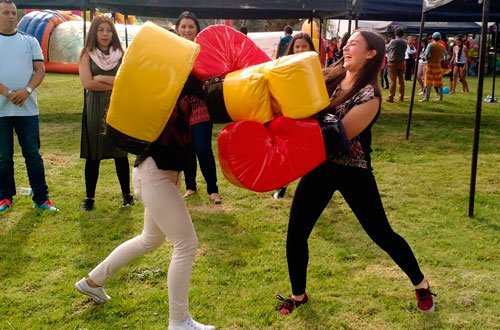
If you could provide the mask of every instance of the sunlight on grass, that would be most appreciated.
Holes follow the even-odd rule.
[[[407,239],[438,297],[436,314],[422,316],[416,309],[413,288],[402,271],[369,239],[340,195],[336,194],[319,220],[311,236],[308,287],[310,302],[285,318],[275,312],[277,293],[288,296],[290,292],[285,253],[285,242],[289,209],[297,182],[291,184],[284,199],[274,200],[270,193],[255,193],[231,185],[218,173],[223,205],[210,205],[202,175],[198,175],[199,193],[186,201],[200,242],[194,267],[190,292],[191,314],[201,321],[212,323],[223,329],[495,329],[500,323],[499,307],[500,260],[499,256],[500,204],[500,105],[483,102],[474,219],[467,217],[468,206],[477,78],[468,78],[472,94],[445,95],[444,102],[415,103],[409,141],[405,137],[411,84],[407,81],[405,102],[383,103],[381,116],[373,128],[373,166],[387,214],[394,229]],[[84,197],[83,161],[79,157],[82,99],[83,93],[78,76],[48,74],[39,90],[42,150],[51,197],[62,210],[51,215],[33,210],[30,196],[15,196],[13,210],[0,215],[0,279],[3,291],[0,297],[0,329],[165,329],[168,321],[167,274],[172,247],[168,240],[157,250],[125,266],[107,283],[107,291],[114,298],[102,306],[95,305],[74,290],[73,283],[85,275],[120,243],[140,233],[144,208],[140,202],[129,210],[120,210],[120,189],[112,161],[103,161],[97,188],[95,212],[83,213],[78,209]],[[16,145],[15,167],[17,188],[29,186],[23,157]],[[485,80],[485,95],[491,94],[492,78]],[[224,125],[215,125],[215,137]]]

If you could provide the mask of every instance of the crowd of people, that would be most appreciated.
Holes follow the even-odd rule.
[[[387,218],[372,169],[371,155],[372,127],[380,114],[382,97],[378,82],[379,73],[388,53],[390,97],[394,99],[396,79],[403,79],[405,63],[414,53],[405,51],[413,39],[404,40],[401,32],[396,31],[396,38],[386,46],[383,37],[373,31],[359,30],[344,36],[338,45],[336,39],[328,43],[326,67],[323,72],[329,99],[329,106],[313,117],[319,122],[334,123],[338,129],[333,141],[347,145],[301,179],[294,194],[290,212],[286,242],[286,256],[292,293],[288,298],[281,297],[280,314],[289,314],[309,300],[306,288],[310,233],[335,192],[341,193],[368,236],[387,253],[408,277],[414,287],[418,309],[425,313],[433,311],[435,306],[428,279],[424,275],[409,244],[393,230]],[[83,278],[75,283],[76,290],[100,304],[112,298],[103,290],[107,280],[122,267],[137,258],[160,247],[167,238],[173,247],[168,270],[169,330],[213,330],[215,326],[203,324],[193,319],[189,311],[188,293],[193,263],[198,245],[198,239],[185,199],[197,193],[196,179],[197,159],[206,182],[209,201],[214,204],[222,203],[218,191],[215,161],[211,145],[213,124],[203,98],[202,83],[189,78],[175,105],[173,112],[158,139],[136,157],[132,171],[132,183],[135,197],[144,205],[143,228],[141,233],[118,246]],[[0,0],[0,125],[0,212],[11,210],[13,197],[16,193],[13,168],[13,130],[17,134],[27,165],[35,209],[54,211],[58,210],[48,196],[40,145],[36,91],[44,76],[43,56],[37,41],[32,37],[16,30],[17,13],[15,4],[9,0]],[[114,159],[122,196],[121,207],[130,207],[135,202],[130,190],[130,170],[127,153],[114,146],[103,130],[103,124],[115,78],[124,54],[111,19],[99,16],[93,19],[80,57],[79,72],[81,83],[86,92],[82,119],[81,158],[85,159],[84,178],[87,192],[80,209],[87,212],[94,210],[96,189],[101,159]],[[316,51],[310,36],[305,33],[292,34],[289,27],[285,27],[285,35],[280,43],[278,57],[289,56],[307,51]],[[435,33],[431,44],[425,46],[425,96],[432,87],[441,87],[432,76],[433,67],[444,53],[440,35]],[[180,37],[193,41],[200,31],[199,21],[193,13],[183,11],[176,21],[175,31]],[[452,58],[455,62],[454,75],[467,90],[464,71],[466,60],[464,41],[457,37]],[[182,171],[185,175],[186,193],[181,193]],[[283,198],[286,186],[276,192]],[[404,96],[404,88],[400,86],[400,101]],[[181,138],[170,139],[173,134]]]
[[[469,56],[471,40],[466,36],[459,34],[454,37],[450,47],[446,36],[436,31],[420,41],[411,35],[406,37],[406,44],[404,38],[404,31],[400,29],[395,29],[394,37],[387,40],[386,53],[386,62],[382,65],[380,73],[381,84],[384,88],[391,89],[386,101],[390,103],[394,102],[396,84],[399,84],[399,101],[404,101],[404,81],[411,81],[415,72],[419,88],[419,95],[424,95],[422,102],[428,102],[433,89],[435,91],[437,100],[442,100],[445,89],[450,95],[456,92],[456,85],[459,80],[462,85],[462,91],[468,94],[469,90],[466,78],[469,72],[468,66],[475,61]],[[450,88],[444,86],[443,77],[449,76]],[[390,82],[386,80],[387,72],[390,78]],[[414,70],[417,65],[418,69]]]

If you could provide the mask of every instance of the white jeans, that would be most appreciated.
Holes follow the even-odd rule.
[[[121,267],[138,257],[159,247],[167,236],[173,244],[174,248],[168,272],[168,287],[170,320],[177,322],[183,321],[189,316],[188,292],[191,276],[192,266],[198,245],[197,236],[184,200],[181,195],[179,188],[181,179],[180,172],[162,170],[158,169],[153,159],[150,157],[133,170],[133,183],[135,195],[141,200],[145,207],[143,233],[121,244],[103,261],[93,270],[89,273],[89,277],[98,285],[103,286],[107,279]]]

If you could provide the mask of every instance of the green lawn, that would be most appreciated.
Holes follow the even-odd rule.
[[[285,239],[289,209],[296,182],[291,185],[286,198],[274,201],[269,193],[255,193],[230,185],[219,172],[219,185],[224,204],[214,207],[203,192],[187,202],[201,243],[194,268],[190,294],[191,312],[196,319],[227,329],[500,329],[500,261],[499,252],[500,204],[500,103],[483,103],[474,219],[467,216],[469,193],[477,79],[469,78],[471,94],[445,95],[445,101],[415,104],[410,139],[405,139],[410,86],[407,82],[406,102],[383,103],[382,113],[374,128],[373,165],[388,216],[395,230],[407,239],[437,295],[436,313],[424,316],[417,311],[411,283],[386,255],[370,241],[340,196],[336,194],[317,224],[310,240],[310,261],[308,289],[310,302],[285,318],[275,312],[277,294],[290,295],[285,254]],[[39,90],[42,150],[51,197],[61,210],[55,214],[37,212],[31,208],[31,200],[25,196],[15,196],[13,209],[0,215],[0,329],[167,329],[168,305],[166,275],[171,249],[168,241],[159,249],[125,267],[108,282],[107,291],[114,299],[99,307],[75,291],[73,285],[120,243],[141,232],[143,207],[140,203],[126,211],[120,210],[121,195],[112,161],[103,161],[97,190],[95,211],[86,214],[78,209],[84,196],[83,161],[79,157],[82,99],[83,93],[77,76],[48,74]],[[16,147],[16,181],[19,188],[28,186],[23,157]],[[487,77],[483,98],[491,92],[492,79]],[[199,174],[200,191],[204,191],[205,185]],[[214,141],[222,125],[216,125]],[[496,96],[500,97],[500,89],[497,82]]]

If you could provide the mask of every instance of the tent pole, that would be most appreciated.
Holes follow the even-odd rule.
[[[128,14],[125,14],[124,17],[125,23],[124,21],[125,25],[125,43],[127,49],[128,47],[128,33],[127,24],[128,18]]]
[[[495,24],[496,29],[495,30],[495,36],[493,44],[494,56],[493,73],[492,92],[491,98],[489,102],[492,103],[496,103],[497,101],[495,98],[495,92],[496,72],[496,56],[497,52],[498,34],[498,30],[499,26],[497,22]]]
[[[319,43],[318,47],[319,53],[321,56],[322,44],[322,39],[323,31],[322,33],[323,24],[323,20],[320,16],[319,21]],[[322,68],[324,64],[325,66],[325,63],[322,63]]]
[[[469,209],[468,216],[473,218],[474,212],[474,208],[475,190],[478,158],[479,138],[481,119],[481,110],[483,93],[484,73],[484,63],[486,56],[486,33],[489,14],[489,8],[490,0],[483,0],[482,24],[481,31],[481,39],[480,44],[478,81],[476,105],[476,112],[474,130],[474,137],[472,157],[470,186],[469,203]]]
[[[415,96],[415,92],[417,80],[417,76],[419,60],[421,51],[421,47],[420,45],[422,41],[423,33],[424,26],[426,13],[422,11],[420,26],[419,37],[419,41],[416,59],[415,63],[415,67],[414,78],[412,84],[412,90],[410,100],[408,119],[407,123],[406,136],[406,140],[410,139],[409,138],[411,122]]]
[[[86,7],[83,11],[83,46],[85,45],[86,37],[86,12],[87,8]]]

